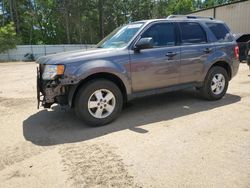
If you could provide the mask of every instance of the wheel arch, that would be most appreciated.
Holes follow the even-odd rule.
[[[68,99],[68,104],[72,107],[74,107],[74,101],[77,93],[82,86],[88,82],[95,79],[105,79],[110,81],[116,84],[119,88],[120,89],[123,96],[123,101],[126,102],[127,100],[128,89],[127,89],[125,84],[124,83],[121,78],[116,75],[112,73],[104,72],[99,72],[90,75],[83,79],[77,84],[71,87],[69,92]]]
[[[229,79],[230,81],[232,77],[232,70],[230,64],[225,61],[218,61],[214,63],[213,63],[208,70],[209,73],[209,70],[213,67],[218,66],[223,68],[227,71]]]

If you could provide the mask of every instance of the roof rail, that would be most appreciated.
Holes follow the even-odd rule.
[[[214,20],[214,18],[212,17],[205,17],[201,16],[189,15],[170,15],[166,18],[169,19],[179,18],[194,19],[207,19]]]

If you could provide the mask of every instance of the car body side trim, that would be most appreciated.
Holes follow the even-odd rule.
[[[150,90],[139,92],[133,93],[128,95],[128,101],[130,101],[134,99],[153,95],[166,93],[180,90],[185,89],[197,87],[201,87],[202,85],[202,83],[200,82],[191,82],[193,83],[188,83],[182,84],[171,86],[165,88],[161,88]]]

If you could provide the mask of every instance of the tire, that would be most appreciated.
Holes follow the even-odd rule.
[[[218,100],[222,98],[225,94],[227,90],[229,81],[229,77],[227,72],[223,67],[215,66],[216,67],[212,67],[207,74],[203,85],[200,89],[200,92],[203,97],[208,100]],[[216,81],[217,83],[214,82]],[[223,80],[225,81],[222,81]]]
[[[120,90],[116,84],[110,81],[103,79],[99,79],[97,80],[92,80],[88,82],[83,86],[80,89],[77,93],[74,103],[76,115],[87,124],[91,126],[102,126],[111,122],[117,118],[122,109],[123,103],[123,98],[122,94]]]

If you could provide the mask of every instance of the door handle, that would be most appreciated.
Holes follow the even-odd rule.
[[[206,53],[209,53],[213,50],[210,48],[205,48],[203,51]]]
[[[178,54],[174,52],[167,52],[166,56],[171,58],[172,57],[173,57]]]

